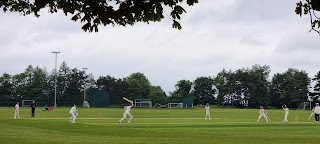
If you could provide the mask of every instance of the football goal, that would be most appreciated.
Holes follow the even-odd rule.
[[[311,104],[310,102],[304,102],[303,105],[303,110],[311,110],[312,109]]]
[[[168,108],[183,108],[183,103],[181,102],[179,103],[168,103]]]
[[[148,108],[152,108],[152,103],[150,99],[135,99],[135,107],[141,107]]]
[[[22,100],[22,107],[30,106],[33,101],[34,100]]]

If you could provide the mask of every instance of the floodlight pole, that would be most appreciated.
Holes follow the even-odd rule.
[[[84,102],[86,98],[86,83],[84,83]],[[86,70],[89,68],[81,68],[84,70],[84,74],[86,74]]]
[[[54,85],[55,89],[55,94],[54,103],[54,107],[57,107],[57,102],[56,104],[57,97],[56,99],[57,95],[57,55],[61,52],[57,51],[52,51],[53,54],[55,54],[55,87]]]

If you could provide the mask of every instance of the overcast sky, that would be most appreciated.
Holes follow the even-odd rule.
[[[69,67],[80,69],[84,67],[88,68],[87,73],[92,73],[95,77],[111,75],[117,78],[122,78],[136,72],[143,72],[153,85],[161,86],[165,92],[174,91],[176,82],[183,79],[193,81],[200,76],[214,76],[223,69],[230,70],[235,70],[245,67],[250,67],[255,64],[271,66],[271,78],[274,73],[283,73],[289,68],[304,70],[312,77],[320,70],[320,36],[314,32],[309,33],[310,23],[307,16],[300,18],[294,11],[297,0],[202,0],[193,7],[185,6],[187,13],[183,15],[181,20],[182,30],[178,30],[171,27],[172,22],[167,16],[162,22],[146,24],[140,23],[133,26],[122,27],[118,26],[114,27],[110,26],[100,27],[98,33],[82,32],[81,23],[72,21],[62,13],[52,14],[42,11],[40,18],[29,16],[24,17],[16,13],[4,13],[1,9],[0,14],[1,23],[0,28],[0,74],[7,73],[14,75],[23,72],[29,64],[43,68],[46,67],[49,72],[54,69],[55,56],[50,51],[60,51],[58,58],[58,65],[65,61]]]

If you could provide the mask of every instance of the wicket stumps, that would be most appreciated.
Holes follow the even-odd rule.
[[[100,114],[100,119],[99,124],[102,124],[102,114]]]
[[[297,124],[298,122],[298,114],[295,114],[294,122],[295,121]]]

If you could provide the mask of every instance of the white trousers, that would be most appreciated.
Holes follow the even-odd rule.
[[[288,114],[285,114],[285,116],[283,122],[287,123],[288,121],[287,117],[288,119]]]
[[[14,117],[14,119],[18,119],[16,118],[20,119],[19,112],[19,110],[15,110]]]
[[[211,119],[210,114],[210,112],[206,111],[205,121],[206,120],[210,120]]]
[[[70,113],[70,123],[75,123],[76,117],[77,116],[73,113]]]
[[[266,115],[264,114],[260,114],[260,116],[258,118],[257,122],[259,122],[262,117],[264,117],[267,123],[268,121],[268,119]]]
[[[129,117],[128,122],[129,124],[133,118],[133,117],[130,112],[126,112],[122,115],[124,116],[119,120],[120,124],[127,116]]]
[[[314,115],[313,111],[310,115],[308,120],[312,119],[310,118]]]

